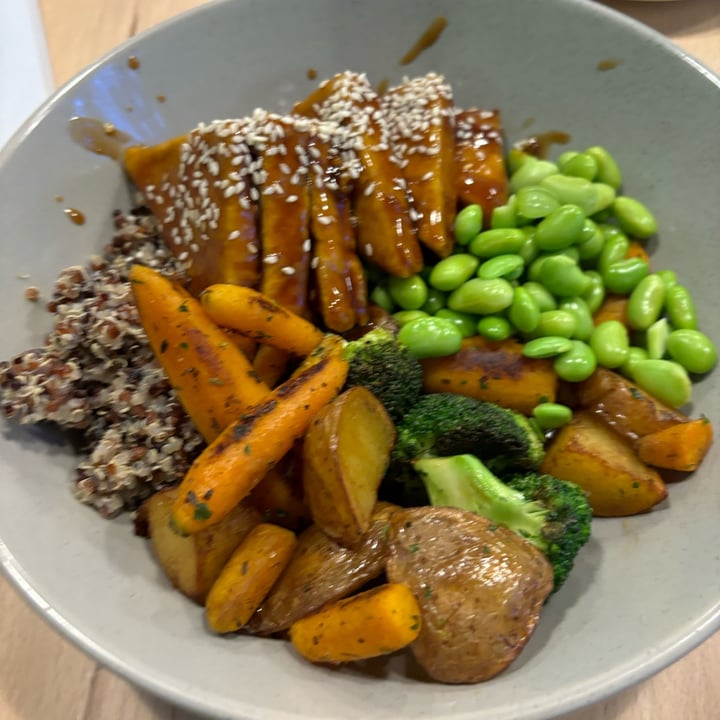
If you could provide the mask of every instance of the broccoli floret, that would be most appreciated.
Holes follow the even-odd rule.
[[[548,557],[554,572],[554,592],[564,583],[580,550],[589,538],[592,514],[586,495],[578,486],[546,474],[531,472],[513,476],[505,483],[496,476],[475,455],[463,454],[449,457],[430,457],[416,460],[413,465],[425,486],[432,505],[456,507],[474,512],[515,531],[537,547]]]
[[[394,460],[401,462],[411,461],[421,457],[458,455],[468,453],[478,456],[495,472],[538,468],[544,457],[544,440],[525,416],[492,403],[452,393],[423,394],[398,425],[398,437],[394,450]]]
[[[359,385],[366,387],[376,395],[384,405],[394,422],[398,422],[416,402],[422,389],[423,376],[421,364],[409,351],[406,347],[400,344],[391,330],[377,326],[358,339],[348,343],[345,349],[345,356],[349,363],[349,371],[345,386],[347,388]]]

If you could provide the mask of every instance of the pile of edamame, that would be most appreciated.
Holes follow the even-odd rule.
[[[372,289],[371,300],[393,314],[400,326],[399,339],[420,358],[449,355],[459,351],[463,339],[477,334],[496,341],[514,336],[524,343],[524,355],[533,358],[553,358],[556,374],[565,381],[578,382],[590,377],[598,365],[619,371],[652,395],[676,408],[690,401],[691,375],[708,373],[717,361],[715,344],[700,330],[692,295],[671,270],[652,271],[644,257],[628,256],[631,239],[643,241],[657,233],[657,222],[647,206],[620,193],[622,174],[616,161],[606,149],[596,146],[581,152],[563,152],[554,163],[514,149],[508,155],[510,197],[505,205],[495,208],[487,223],[480,205],[470,205],[459,211],[454,225],[455,247],[453,254],[409,278],[385,278]],[[608,293],[627,296],[627,323],[609,319],[595,326],[593,317]],[[556,427],[571,418],[568,408],[538,406],[537,420],[546,427]]]

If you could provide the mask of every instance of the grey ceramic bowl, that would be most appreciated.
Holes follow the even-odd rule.
[[[246,114],[257,106],[284,110],[312,88],[306,69],[316,68],[320,77],[348,68],[367,71],[373,80],[440,70],[453,84],[458,104],[501,108],[509,141],[540,131],[561,130],[570,134],[572,147],[604,144],[623,162],[627,190],[656,210],[661,229],[652,263],[674,269],[696,294],[704,328],[719,341],[720,195],[720,145],[717,141],[720,89],[719,80],[653,32],[594,3],[577,0],[462,0],[440,4],[434,1],[230,0],[206,6],[140,37],[106,57],[60,91],[12,140],[0,157],[0,357],[40,343],[49,318],[22,298],[28,281],[49,292],[58,270],[82,262],[111,236],[111,210],[131,204],[129,189],[117,164],[75,146],[68,137],[67,120],[76,114],[102,118],[150,143],[185,131],[200,121]],[[548,603],[537,632],[517,662],[501,676],[485,685],[451,687],[408,679],[402,658],[366,671],[352,667],[335,671],[302,662],[284,642],[243,638],[221,640],[205,631],[199,609],[170,588],[125,517],[109,523],[72,499],[69,489],[74,457],[56,437],[3,424],[0,451],[3,500],[0,504],[0,556],[7,571],[35,606],[64,633],[106,665],[170,701],[219,716],[254,720],[396,718],[519,720],[549,717],[596,701],[654,673],[697,645],[717,628],[720,618],[720,565],[717,561],[717,516],[720,498],[718,449],[714,447],[699,473],[670,488],[670,500],[649,514],[620,520],[599,520],[568,584]],[[440,11],[450,20],[442,38],[409,68],[399,68],[398,59]],[[697,386],[693,411],[720,421],[720,392],[717,372]],[[71,225],[54,196],[86,213],[86,225]],[[599,72],[599,60],[622,60],[612,71]],[[127,66],[131,53],[142,62],[137,72]]]

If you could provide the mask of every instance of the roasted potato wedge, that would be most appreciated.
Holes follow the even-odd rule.
[[[182,537],[172,529],[170,522],[172,506],[177,494],[177,488],[173,487],[158,492],[144,503],[143,512],[147,517],[149,537],[154,554],[169,580],[178,590],[199,604],[204,604],[207,594],[234,550],[251,530],[261,522],[261,513],[243,502],[219,523],[192,536]]]
[[[644,391],[631,381],[612,371],[604,368],[598,368],[591,377],[579,384],[577,390],[577,399],[581,407],[592,413],[609,425],[618,433],[631,441],[681,423],[689,422],[690,418],[679,411],[666,405]]]
[[[268,635],[288,629],[296,620],[311,614],[326,604],[344,597],[359,589],[368,582],[376,578],[383,572],[388,553],[387,538],[390,518],[397,507],[387,503],[378,503],[373,516],[370,528],[362,543],[354,549],[347,548],[335,542],[316,526],[312,526],[301,534],[289,564],[257,612],[248,623],[247,629],[257,634]]]
[[[561,428],[548,447],[541,471],[575,483],[586,491],[594,514],[598,516],[625,516],[645,512],[666,498],[667,491],[660,475],[640,460],[627,440],[614,431],[603,421],[587,411],[580,411],[575,414],[571,422]]]
[[[453,508],[422,507],[402,510],[395,513],[390,521],[390,557],[386,568],[389,581],[409,585],[421,607],[422,626],[418,638],[410,647],[418,661],[433,679],[448,683],[468,683],[486,681],[501,672],[517,657],[536,627],[543,604],[553,589],[553,571],[549,562],[539,550],[516,533],[473,513]]]
[[[372,512],[377,500],[377,491],[388,465],[396,434],[394,425],[383,404],[368,390],[360,385],[343,392],[314,419],[305,437],[303,456],[303,482],[304,492],[314,523],[330,537],[351,548],[360,542],[370,526]]]

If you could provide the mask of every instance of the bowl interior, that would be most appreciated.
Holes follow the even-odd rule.
[[[306,73],[312,67],[320,79],[347,68],[367,72],[372,82],[436,70],[453,84],[457,105],[500,108],[509,142],[550,129],[569,133],[573,149],[603,144],[622,162],[626,190],[655,210],[661,229],[653,256],[655,268],[672,268],[693,291],[705,331],[720,340],[720,321],[713,308],[720,299],[715,273],[720,264],[720,182],[716,119],[720,116],[720,82],[653,33],[603,7],[580,0],[458,0],[440,6],[431,0],[336,2],[332,0],[229,0],[206,6],[124,46],[67,86],[19,133],[0,156],[0,299],[3,307],[0,357],[40,344],[50,321],[42,309],[23,300],[23,288],[31,282],[48,295],[59,269],[82,262],[111,238],[111,210],[130,206],[133,195],[116,163],[74,145],[67,132],[68,118],[78,115],[106,119],[143,142],[156,142],[188,130],[201,121],[248,114],[257,106],[285,112],[315,86]],[[105,521],[72,499],[69,488],[75,458],[59,436],[40,429],[2,426],[0,466],[6,496],[0,507],[0,553],[8,570],[52,620],[103,662],[172,701],[229,718],[450,718],[523,719],[548,717],[594,701],[652,673],[693,647],[718,625],[720,569],[716,557],[719,458],[715,447],[697,474],[670,487],[670,500],[649,515],[595,522],[593,537],[565,588],[549,602],[538,630],[519,660],[504,675],[482,686],[442,686],[414,681],[401,656],[367,666],[332,670],[302,663],[284,642],[243,638],[220,640],[205,631],[200,610],[171,589],[152,560],[145,543],[132,537],[129,520]],[[397,61],[440,12],[449,22],[439,41],[406,68]],[[718,420],[720,400],[715,373],[696,386],[693,412]],[[81,209],[88,221],[73,226],[62,212],[66,206]],[[602,60],[612,60],[613,70],[598,70]],[[140,61],[136,70],[127,61],[132,54]]]

